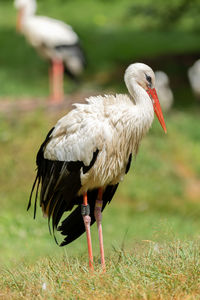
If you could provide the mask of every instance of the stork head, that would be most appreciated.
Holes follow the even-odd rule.
[[[16,30],[20,32],[21,31],[22,23],[22,19],[26,16],[30,16],[34,14],[36,12],[37,6],[36,0],[14,0],[14,5],[18,11],[16,26]]]
[[[151,99],[154,110],[155,113],[165,133],[167,132],[165,123],[163,115],[155,87],[155,75],[153,71],[148,65],[141,63],[135,63],[133,64],[132,64],[126,69],[124,79],[127,87],[131,95],[135,95],[135,87],[139,85],[141,87],[144,89]]]

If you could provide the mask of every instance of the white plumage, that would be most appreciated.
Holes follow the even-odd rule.
[[[196,97],[200,100],[200,60],[199,58],[188,70],[188,76],[191,87]]]
[[[170,87],[169,77],[168,76],[165,72],[161,71],[156,71],[155,74],[156,88],[159,100],[163,111],[165,112],[169,112],[171,109],[173,105],[174,97],[173,98],[173,93]]]
[[[78,193],[101,186],[104,187],[109,184],[115,184],[123,178],[130,154],[132,153],[136,154],[139,142],[143,136],[148,130],[152,123],[154,114],[152,102],[145,90],[138,85],[137,89],[141,98],[135,98],[137,105],[134,104],[130,96],[124,95],[117,95],[115,96],[109,95],[87,98],[87,104],[75,104],[75,109],[58,121],[44,152],[44,157],[51,160],[70,161],[82,161],[86,167],[92,161],[93,154],[98,148],[99,154],[93,168],[86,174],[81,176],[82,189]],[[146,72],[152,77],[154,82],[153,73],[149,67]],[[126,85],[129,86],[129,78],[126,76]]]
[[[137,154],[139,144],[142,138],[149,129],[153,121],[155,112],[165,132],[166,128],[162,113],[155,89],[155,77],[151,68],[141,63],[129,65],[125,73],[125,83],[131,95],[108,95],[87,98],[87,104],[75,104],[74,109],[58,121],[54,128],[48,134],[37,155],[38,170],[31,194],[28,208],[30,207],[32,194],[36,184],[38,189],[41,184],[40,201],[44,214],[51,218],[53,227],[59,230],[66,236],[64,242],[60,245],[65,245],[73,241],[86,230],[88,241],[90,263],[92,267],[91,243],[89,229],[90,221],[93,225],[96,219],[99,232],[102,262],[104,267],[104,260],[101,221],[101,211],[112,198],[120,182],[128,171],[130,167],[132,156]],[[77,204],[81,204],[82,195],[83,199],[82,217],[81,214],[80,205],[63,221],[60,227],[56,227],[64,211],[70,210]],[[88,205],[92,208],[89,214]]]
[[[33,47],[38,47],[38,48],[42,47],[42,44],[47,45],[50,49],[58,45],[69,45],[77,43],[79,39],[76,33],[72,29],[72,27],[58,20],[57,20],[42,16],[25,16],[22,22],[22,31],[29,41]],[[49,56],[50,60],[54,58],[54,56]]]

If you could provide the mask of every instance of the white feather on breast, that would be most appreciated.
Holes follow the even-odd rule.
[[[138,118],[137,108],[132,102],[128,96],[122,95],[115,96],[91,97],[87,100],[88,104],[76,104],[75,109],[59,120],[52,133],[52,137],[44,152],[44,157],[51,160],[70,161],[83,161],[84,165],[88,166],[93,158],[93,154],[98,148],[99,152],[96,161],[92,168],[85,174],[81,173],[81,178],[82,188],[80,192],[90,189],[109,184],[114,184],[123,179],[130,154],[137,152],[138,144],[143,134],[143,129],[140,133],[140,126],[137,126]]]

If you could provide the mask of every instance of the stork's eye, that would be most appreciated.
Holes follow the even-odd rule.
[[[145,75],[148,82],[150,88],[152,85],[152,80],[151,76],[150,76],[146,74]]]

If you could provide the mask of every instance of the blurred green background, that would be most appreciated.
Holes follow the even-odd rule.
[[[200,107],[191,90],[187,77],[187,69],[199,58],[200,44],[200,1],[122,0],[72,0],[38,0],[38,14],[60,19],[71,25],[80,37],[87,57],[88,65],[80,84],[75,84],[66,77],[65,84],[66,101],[76,93],[81,102],[85,94],[126,92],[123,80],[123,72],[130,63],[138,61],[148,63],[154,70],[161,69],[169,75],[175,99],[174,107],[170,113],[165,116],[168,134],[164,134],[156,119],[151,130],[142,142],[137,159],[132,163],[132,167],[111,203],[104,212],[103,225],[106,255],[115,248],[132,249],[135,244],[150,240],[157,242],[176,240],[200,240]],[[40,58],[32,47],[28,45],[23,36],[18,35],[15,30],[16,13],[12,1],[0,0],[0,170],[0,264],[8,266],[18,265],[23,261],[34,261],[40,256],[61,255],[64,251],[71,255],[81,255],[86,252],[85,235],[64,249],[56,246],[53,239],[49,234],[46,220],[42,218],[40,211],[36,220],[32,220],[32,212],[26,213],[26,207],[35,173],[35,158],[37,151],[47,132],[58,119],[65,114],[66,110],[40,108],[24,112],[16,107],[22,99],[36,98],[45,103],[48,96],[48,63]],[[95,255],[99,255],[96,229],[93,225],[92,232]],[[4,111],[5,103],[12,103],[14,108]]]

